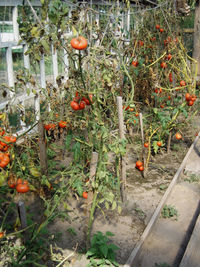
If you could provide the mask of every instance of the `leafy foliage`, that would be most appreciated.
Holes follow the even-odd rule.
[[[93,235],[91,243],[91,248],[87,251],[86,255],[89,259],[90,257],[90,262],[87,266],[87,267],[98,266],[119,266],[119,265],[115,260],[115,251],[119,249],[117,246],[109,242],[109,237],[115,236],[114,235],[114,234],[110,232],[106,232],[105,236],[102,232],[98,231],[97,233]]]

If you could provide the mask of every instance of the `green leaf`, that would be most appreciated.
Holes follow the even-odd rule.
[[[108,202],[105,202],[105,206],[108,211],[110,207]]]
[[[71,143],[73,135],[72,132],[73,131],[69,131],[67,136],[66,137],[65,142],[65,146],[68,151],[70,148]]]
[[[115,200],[112,204],[112,208],[110,209],[115,210],[117,206],[117,204]]]
[[[102,245],[104,246],[100,246],[100,250],[104,257],[106,258],[108,253],[108,246],[106,245]]]
[[[114,234],[112,232],[108,231],[106,232],[106,236],[114,236]]]

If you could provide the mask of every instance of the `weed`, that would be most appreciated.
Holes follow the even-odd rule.
[[[174,206],[166,205],[165,204],[161,213],[163,218],[170,218],[175,217],[175,221],[176,219],[177,221],[178,213]]]
[[[114,236],[114,234],[110,232],[106,232],[105,236],[102,232],[98,231],[95,235],[94,233],[91,243],[91,246],[89,250],[88,250],[86,254],[87,258],[90,258],[90,263],[85,267],[106,266],[119,266],[117,262],[115,260],[115,251],[119,249],[117,246],[109,242],[110,241],[108,237],[113,236]]]
[[[186,181],[190,183],[199,182],[200,180],[200,176],[195,174],[192,174],[187,178],[183,180]]]
[[[160,190],[164,190],[167,189],[168,186],[166,185],[160,185],[159,188]]]

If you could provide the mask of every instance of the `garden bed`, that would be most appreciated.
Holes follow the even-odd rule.
[[[103,233],[110,231],[115,235],[111,238],[112,242],[120,248],[117,252],[117,261],[120,265],[124,265],[134,247],[139,240],[154,211],[159,203],[164,193],[177,170],[191,143],[187,140],[180,143],[176,141],[172,144],[172,150],[169,155],[163,150],[152,158],[147,175],[144,179],[139,171],[135,167],[135,163],[137,159],[137,153],[139,153],[139,146],[128,145],[126,161],[127,169],[127,183],[126,192],[127,200],[122,206],[122,212],[119,214],[110,210],[103,213],[99,209],[95,214],[95,218],[92,233],[99,231]],[[47,226],[49,242],[52,251],[52,255],[46,255],[46,266],[55,266],[56,261],[52,261],[52,259],[59,261],[71,254],[76,247],[76,251],[69,260],[73,266],[84,266],[86,260],[84,256],[85,244],[84,228],[86,215],[84,207],[87,201],[82,198],[78,198],[77,195],[72,195],[66,199],[65,205],[61,204],[60,209],[64,206],[69,217],[61,219],[57,218]],[[41,216],[44,210],[43,203],[39,197],[34,193],[30,193],[24,197],[27,208],[27,215],[30,221],[40,221],[45,216]],[[69,153],[65,153],[67,157],[61,162],[68,165],[70,161]],[[20,199],[17,197],[16,202]],[[64,266],[68,266],[66,262]],[[137,139],[137,134],[134,135]],[[57,160],[59,163],[59,156]]]

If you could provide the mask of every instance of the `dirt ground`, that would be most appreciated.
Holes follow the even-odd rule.
[[[181,147],[175,143],[173,147],[174,148],[169,155],[164,151],[152,157],[147,175],[147,177],[143,178],[138,170],[136,170],[135,165],[137,158],[135,151],[136,148],[130,145],[127,155],[127,180],[126,195],[127,199],[123,206],[121,214],[111,211],[105,211],[105,218],[99,210],[96,212],[92,230],[92,234],[98,231],[104,232],[109,231],[115,235],[111,239],[112,242],[120,248],[117,252],[117,261],[121,266],[124,265],[135,245],[140,238],[153,213],[184,157],[189,147],[189,143],[182,142]],[[68,201],[68,205],[75,211],[70,214],[70,219],[68,222],[57,219],[49,226],[49,230],[53,233],[61,233],[60,238],[54,245],[59,250],[63,258],[72,253],[73,249],[78,245],[78,248],[75,254],[71,257],[69,262],[65,262],[64,266],[76,267],[85,266],[89,262],[82,253],[84,246],[84,236],[85,216],[84,209],[80,208],[85,204],[83,199],[72,198]],[[76,236],[69,231],[72,227],[76,234]]]

